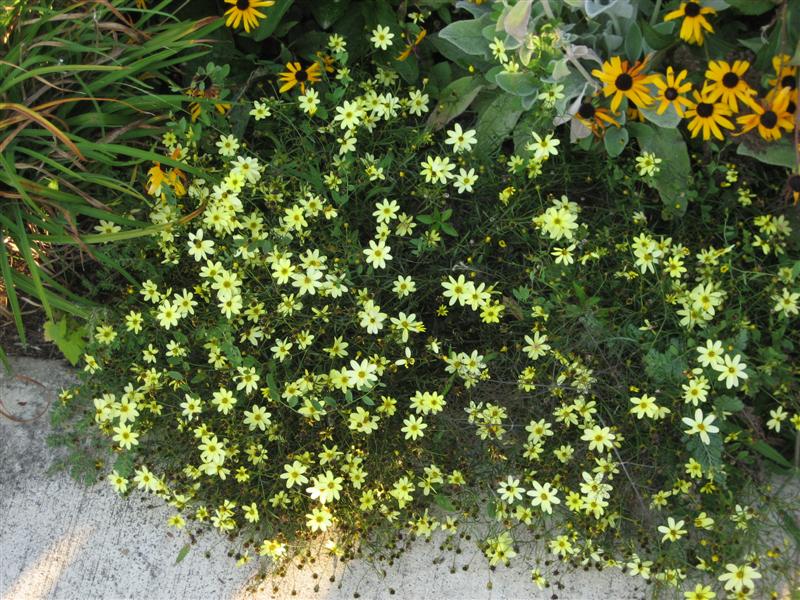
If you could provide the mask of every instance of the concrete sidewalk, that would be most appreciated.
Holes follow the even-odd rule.
[[[378,568],[361,560],[347,564],[347,570],[325,558],[301,569],[290,568],[285,576],[258,581],[255,564],[239,567],[227,555],[227,542],[213,531],[201,536],[182,562],[174,564],[179,551],[189,540],[188,534],[170,531],[165,524],[171,510],[136,492],[127,501],[118,497],[107,484],[85,488],[64,474],[46,475],[55,455],[45,440],[50,429],[48,414],[32,422],[19,424],[0,416],[0,594],[1,600],[123,598],[154,600],[213,599],[226,600],[392,598],[413,600],[426,599],[548,599],[552,597],[581,600],[630,600],[644,598],[646,588],[638,578],[627,577],[616,570],[578,572],[563,577],[563,589],[536,590],[524,568],[491,571],[470,542],[464,543],[461,555],[439,550],[437,543],[419,543],[400,557],[383,578]],[[61,362],[34,359],[14,359],[16,379],[0,373],[0,398],[3,410],[24,418],[37,414],[70,381],[71,371]]]

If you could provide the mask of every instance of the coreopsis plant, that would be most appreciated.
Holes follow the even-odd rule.
[[[344,556],[405,531],[426,539],[436,530],[453,537],[479,513],[490,518],[479,526],[481,547],[492,566],[518,562],[530,568],[534,586],[555,583],[562,564],[617,568],[689,597],[760,593],[791,547],[765,543],[764,526],[777,515],[796,528],[784,505],[764,503],[763,466],[787,473],[800,426],[796,364],[800,291],[797,228],[774,200],[782,194],[768,173],[711,162],[699,175],[689,219],[664,220],[651,186],[666,158],[649,151],[628,160],[579,153],[546,130],[526,132],[525,153],[478,158],[487,131],[463,119],[434,134],[423,126],[431,103],[424,87],[409,87],[384,66],[347,64],[345,52],[334,52],[332,70],[303,63],[276,76],[274,93],[218,114],[199,130],[187,119],[176,119],[160,150],[185,166],[173,175],[143,183],[151,199],[150,220],[164,227],[142,259],[160,264],[157,274],[138,284],[94,323],[94,338],[83,358],[85,379],[62,403],[114,454],[107,480],[121,493],[152,493],[174,506],[173,528],[202,522],[231,535],[242,563],[258,555],[286,561],[311,539],[329,535],[328,551]],[[390,47],[391,37],[376,28],[372,44]],[[647,75],[620,63],[631,80]]]
[[[434,141],[418,123],[429,108],[425,91],[401,86],[390,73],[340,83],[307,77],[299,98],[258,98],[247,109],[253,128],[244,136],[233,135],[221,117],[198,129],[191,119],[179,119],[161,140],[165,156],[185,160],[185,170],[165,171],[154,164],[144,188],[152,198],[151,221],[164,226],[157,240],[161,276],[144,281],[98,325],[84,363],[89,379],[81,391],[90,402],[93,422],[122,454],[108,480],[121,494],[136,488],[156,494],[177,508],[171,525],[183,526],[187,517],[225,531],[248,530],[259,539],[254,551],[279,559],[297,539],[336,528],[347,548],[379,522],[438,526],[425,512],[429,499],[466,483],[454,457],[442,459],[426,448],[437,418],[447,405],[446,395],[456,381],[470,387],[486,374],[485,358],[472,346],[468,354],[455,338],[444,346],[430,326],[438,306],[431,302],[454,278],[430,260],[444,248],[442,237],[456,232],[438,208],[451,189],[470,190],[478,179],[473,168],[453,176],[450,161],[433,148],[430,172],[416,152]],[[462,270],[451,302],[468,305],[478,322],[496,323],[503,309],[495,286],[465,280]],[[462,155],[474,144],[474,131],[458,131],[451,142]],[[282,74],[280,93],[290,91]]]

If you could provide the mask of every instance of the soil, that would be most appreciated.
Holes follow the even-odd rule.
[[[23,323],[28,344],[23,344],[20,339],[14,321],[0,311],[0,346],[7,355],[14,356],[55,359],[63,357],[55,344],[45,340],[43,327],[46,317],[44,313],[40,308],[32,306],[23,311]]]

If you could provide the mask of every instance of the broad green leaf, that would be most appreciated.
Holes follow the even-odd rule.
[[[438,33],[439,37],[448,41],[464,52],[471,55],[484,55],[488,49],[488,44],[482,33],[484,27],[489,24],[491,20],[490,15],[486,15],[478,19],[469,19],[456,21],[447,26]]]
[[[626,33],[624,44],[626,56],[631,61],[635,61],[639,59],[642,51],[643,39],[640,27],[634,22],[632,22]]]
[[[512,131],[523,111],[518,97],[505,94],[500,94],[480,114],[476,127],[479,152],[485,155],[495,150]]]
[[[523,41],[528,32],[528,23],[530,19],[532,4],[532,0],[519,0],[505,15],[503,22],[503,27],[505,31],[519,42]]]
[[[737,154],[754,158],[759,161],[766,164],[784,167],[792,169],[795,165],[795,154],[792,148],[792,144],[786,139],[781,141],[768,143],[765,149],[756,149],[741,143],[737,146]]]
[[[681,117],[680,117],[672,104],[670,104],[662,114],[658,114],[657,109],[659,104],[655,103],[649,108],[645,109],[640,107],[641,114],[649,121],[661,128],[670,129],[675,129],[681,121]]]
[[[629,138],[628,130],[624,127],[614,127],[606,130],[604,137],[604,143],[606,150],[611,157],[619,156],[627,145]]]
[[[59,321],[55,322],[51,320],[45,322],[43,329],[45,339],[54,342],[66,359],[74,366],[78,363],[82,354],[86,343],[84,339],[85,328],[81,327],[71,330],[68,329],[67,317],[62,317]]]
[[[665,208],[666,216],[680,216],[685,212],[687,204],[687,188],[691,180],[691,171],[688,151],[685,142],[678,129],[664,129],[641,123],[630,123],[626,126],[637,140],[642,150],[651,152],[661,159],[660,170],[652,179],[654,187],[658,190]]]
[[[484,87],[479,77],[473,76],[467,76],[454,81],[443,90],[438,103],[428,119],[427,126],[433,129],[439,129],[467,109],[480,91]]]
[[[655,51],[664,49],[675,43],[675,36],[672,34],[673,22],[662,23],[652,26],[646,22],[642,22],[643,37],[644,43],[649,49]]]
[[[495,82],[506,92],[519,96],[527,96],[537,93],[541,81],[531,73],[526,72],[511,73],[504,71],[495,76]]]
[[[457,231],[455,229],[451,224],[447,223],[442,223],[441,226],[442,231],[446,234],[453,237],[457,237],[458,235]]]

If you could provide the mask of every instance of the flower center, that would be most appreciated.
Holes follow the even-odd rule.
[[[667,87],[664,93],[664,97],[669,100],[671,101],[675,100],[678,96],[678,93],[676,89],[672,87]]]
[[[250,0],[237,0],[236,5],[237,9],[241,11],[245,11],[249,9],[250,7]]]
[[[739,76],[732,72],[728,72],[723,76],[722,81],[723,85],[728,88],[733,88],[737,86],[739,82]]]
[[[703,102],[697,104],[696,111],[697,115],[703,118],[707,118],[711,116],[714,111],[713,104]]]
[[[696,2],[688,2],[684,8],[684,13],[686,17],[696,17],[700,15],[700,11],[701,9],[700,5]]]
[[[581,118],[588,119],[592,118],[595,115],[596,111],[595,107],[589,102],[583,102],[579,108],[578,113]]]
[[[789,114],[794,114],[796,110],[796,104],[795,102],[790,100],[788,104],[786,109]]]
[[[778,118],[775,112],[771,110],[767,110],[760,117],[760,124],[764,127],[768,129],[774,128],[777,124]]]
[[[633,85],[633,80],[631,76],[627,73],[622,73],[616,78],[615,82],[615,86],[621,91],[627,91],[631,89]]]
[[[308,76],[306,72],[302,70],[298,70],[295,74],[295,80],[299,82],[304,82],[308,80]]]
[[[783,77],[781,81],[781,87],[788,87],[793,90],[797,87],[797,81],[795,76],[791,75],[786,75],[788,76]]]

